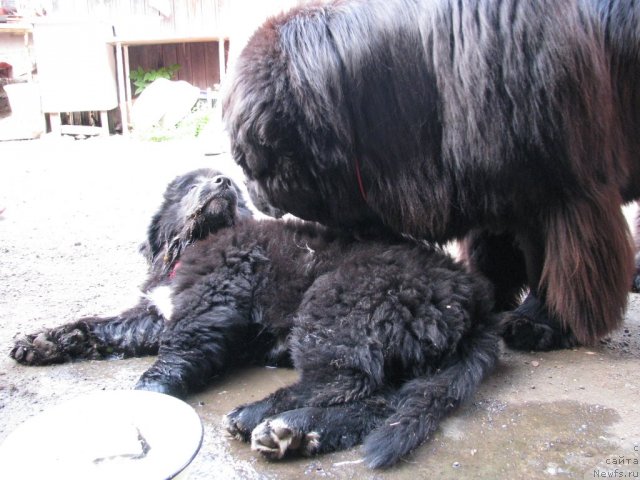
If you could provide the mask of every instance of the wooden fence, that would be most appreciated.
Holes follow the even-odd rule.
[[[164,66],[179,64],[180,68],[173,78],[177,80],[184,80],[204,90],[211,88],[220,83],[219,56],[218,42],[197,42],[195,43],[186,43],[155,45],[133,46],[129,48],[129,63],[132,70],[140,67],[144,70],[154,70]],[[226,42],[224,51],[228,52],[228,42]]]
[[[156,38],[169,37],[193,37],[226,34],[224,20],[225,0],[53,0],[50,14],[78,18],[86,17],[105,21],[114,26],[115,34],[119,37],[139,37],[150,36]],[[129,64],[131,71],[141,67],[145,70],[153,70],[178,63],[181,67],[174,78],[187,81],[203,90],[213,87],[221,82],[218,62],[219,54],[218,42],[196,42],[133,46],[129,50]],[[228,42],[224,49],[228,52]]]
[[[193,34],[217,34],[224,28],[223,19],[226,6],[234,0],[52,0],[52,14],[59,14],[67,16],[87,16],[104,20],[115,25],[118,35],[130,35],[134,31],[149,30],[155,33],[162,31],[168,34],[178,35]]]

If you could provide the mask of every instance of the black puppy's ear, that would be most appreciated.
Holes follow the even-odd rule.
[[[143,241],[139,246],[139,251],[143,256],[149,264],[153,262],[153,257],[151,247],[148,241]]]
[[[147,240],[140,245],[139,250],[145,257],[149,264],[153,263],[159,255],[163,252],[164,248],[163,242],[161,238],[160,227],[162,216],[160,212],[158,212],[153,217],[147,229]],[[163,205],[163,210],[165,209]]]

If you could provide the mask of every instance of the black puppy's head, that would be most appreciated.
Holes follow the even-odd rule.
[[[141,247],[141,251],[147,258],[153,270],[159,268],[168,272],[179,258],[184,247],[222,228],[233,226],[238,219],[251,217],[252,215],[246,204],[238,187],[230,178],[215,170],[209,169],[199,169],[175,178],[167,187],[161,207],[153,217],[147,231],[147,240]]]

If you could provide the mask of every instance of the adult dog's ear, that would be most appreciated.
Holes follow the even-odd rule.
[[[270,204],[265,195],[264,192],[256,181],[246,181],[247,190],[255,207],[263,213],[274,218],[279,218],[286,214],[286,212]]]

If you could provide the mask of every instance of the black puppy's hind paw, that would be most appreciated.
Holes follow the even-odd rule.
[[[318,452],[320,445],[320,437],[319,433],[313,431],[308,433],[303,432],[289,425],[281,418],[274,418],[266,420],[257,426],[253,431],[251,435],[251,446],[252,450],[257,451],[270,460],[277,460],[281,459],[288,453],[297,453],[305,456],[309,456]]]

